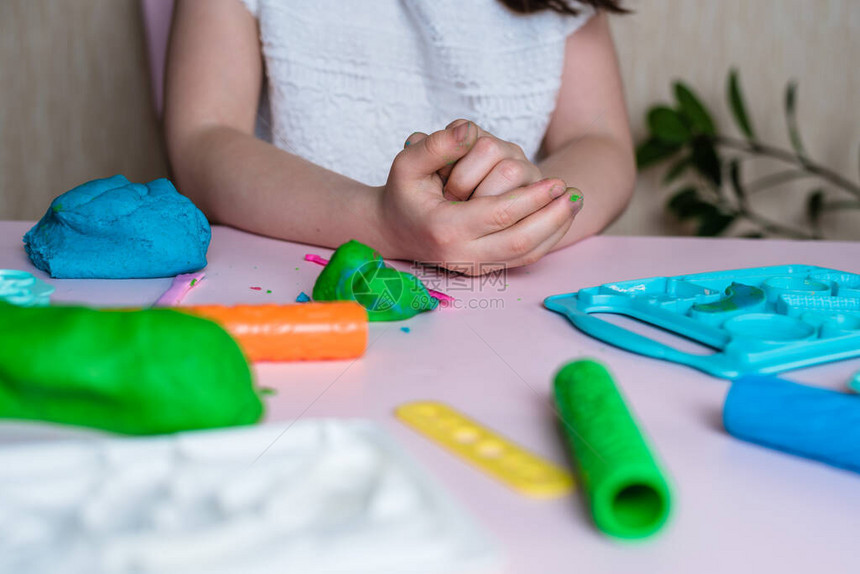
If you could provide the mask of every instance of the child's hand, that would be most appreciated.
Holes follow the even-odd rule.
[[[527,184],[507,183],[510,192],[473,198],[465,202],[447,200],[443,195],[443,179],[438,172],[447,166],[456,164],[473,149],[480,132],[472,122],[462,122],[423,138],[403,150],[394,160],[386,185],[381,190],[380,223],[391,257],[416,259],[471,274],[485,273],[501,267],[526,265],[540,259],[564,236],[582,205],[581,201],[572,202],[564,182],[556,178],[531,182],[532,176],[523,179]]]
[[[452,165],[447,165],[438,172],[444,183],[444,194],[446,198],[457,200],[465,200],[476,197],[498,195],[538,181],[544,177],[539,168],[526,157],[520,146],[511,142],[498,138],[476,126],[477,130],[477,140],[464,157]],[[411,135],[407,141],[407,145],[413,145],[425,139],[427,135],[417,131]],[[467,122],[462,118],[451,123],[447,128],[454,128]]]

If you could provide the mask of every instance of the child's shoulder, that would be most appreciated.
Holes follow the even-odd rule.
[[[403,30],[425,30],[427,38],[439,37],[449,31],[457,33],[462,42],[479,37],[484,40],[495,35],[512,40],[516,38],[512,31],[520,30],[525,34],[538,32],[544,34],[555,32],[566,36],[573,32],[593,14],[591,6],[581,5],[579,16],[563,15],[547,9],[527,16],[508,9],[500,0],[400,0],[363,0],[359,2],[344,2],[340,0],[317,0],[310,2],[303,0],[240,0],[251,13],[263,23],[277,21],[279,25],[292,23],[292,28],[312,26],[321,22],[353,28],[366,26],[377,31],[383,36]]]

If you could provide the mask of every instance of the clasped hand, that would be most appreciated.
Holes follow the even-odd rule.
[[[493,136],[472,122],[458,119],[445,129],[428,135],[417,132],[409,137],[403,150],[394,158],[387,182],[380,195],[382,221],[393,257],[419,260],[468,274],[486,273],[500,268],[529,265],[550,252],[567,232],[583,204],[580,193],[558,178],[545,178],[538,167],[528,160],[519,146]]]

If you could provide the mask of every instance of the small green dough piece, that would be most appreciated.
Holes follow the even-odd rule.
[[[237,344],[223,328],[208,320],[166,309],[128,311],[100,310],[78,307],[25,308],[0,303],[0,418],[37,420],[90,427],[127,434],[154,434],[255,423],[262,417],[263,405],[253,383],[249,366]]]
[[[766,296],[763,290],[757,287],[734,282],[725,289],[725,297],[715,302],[711,303],[697,304],[693,305],[692,310],[701,313],[723,313],[741,310],[745,311],[756,310],[763,310],[766,300]]]
[[[351,300],[357,302],[367,309],[369,321],[392,321],[408,319],[421,312],[435,309],[439,302],[432,297],[421,281],[413,275],[386,266],[381,256],[374,249],[353,240],[342,245],[335,251],[330,260],[318,277],[313,290],[313,300],[320,301]]]

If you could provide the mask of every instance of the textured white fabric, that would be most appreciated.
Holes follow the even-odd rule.
[[[557,99],[566,39],[594,13],[585,5],[577,18],[546,11],[526,16],[514,13],[495,0],[241,0],[258,20],[267,76],[271,139],[277,146],[317,164],[370,185],[384,184],[394,156],[402,149],[404,141],[413,131],[433,132],[459,117],[470,119],[498,137],[515,142],[532,158],[537,154]]]

